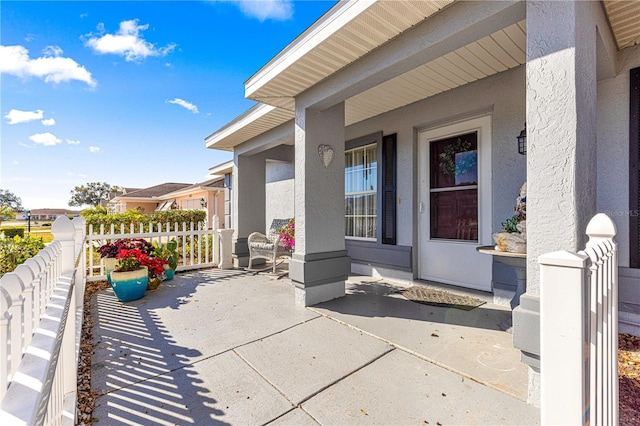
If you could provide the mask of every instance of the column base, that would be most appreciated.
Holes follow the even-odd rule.
[[[305,255],[294,253],[289,263],[289,275],[295,286],[295,301],[297,305],[308,306],[345,296],[345,282],[350,272],[350,259],[347,255],[346,249],[339,251],[309,254]]]
[[[317,286],[305,288],[295,288],[295,302],[297,306],[306,307],[345,296],[345,281],[337,281],[339,282],[329,283]]]
[[[236,268],[243,268],[248,266],[249,260],[248,238],[239,238],[233,241],[232,253],[233,261],[233,266]]]

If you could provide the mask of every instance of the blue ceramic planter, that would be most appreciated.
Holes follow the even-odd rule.
[[[123,302],[133,301],[143,297],[148,285],[148,267],[143,267],[143,268],[135,271],[121,272],[111,272],[111,285],[118,299]]]
[[[165,266],[164,270],[165,278],[166,276],[165,280],[171,280],[173,279],[175,275],[175,271],[171,268],[167,266]]]

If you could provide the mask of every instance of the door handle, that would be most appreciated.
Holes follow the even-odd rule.
[[[425,207],[424,202],[419,202],[419,213],[424,213],[424,211]]]

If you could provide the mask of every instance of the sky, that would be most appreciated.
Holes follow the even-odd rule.
[[[231,152],[206,149],[204,139],[254,105],[254,101],[244,99],[244,82],[334,5],[336,1],[284,0],[235,1],[43,1],[2,1],[0,7],[0,188],[21,197],[24,208],[79,208],[68,206],[73,188],[91,182],[101,182],[124,187],[142,188],[168,182],[195,183],[210,179],[208,169],[233,158]]]

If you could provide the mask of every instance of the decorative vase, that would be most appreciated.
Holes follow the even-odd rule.
[[[111,271],[111,285],[118,299],[123,302],[133,301],[143,297],[148,285],[149,280],[148,275],[148,269],[146,266],[134,271],[121,272]]]
[[[160,277],[149,277],[148,279],[148,283],[147,290],[156,290],[159,286],[162,280],[162,278]]]
[[[164,265],[165,280],[171,280],[174,278],[175,272],[169,265]]]
[[[115,268],[117,259],[113,258],[103,258],[106,277],[107,277],[107,281],[111,284],[111,273]]]

